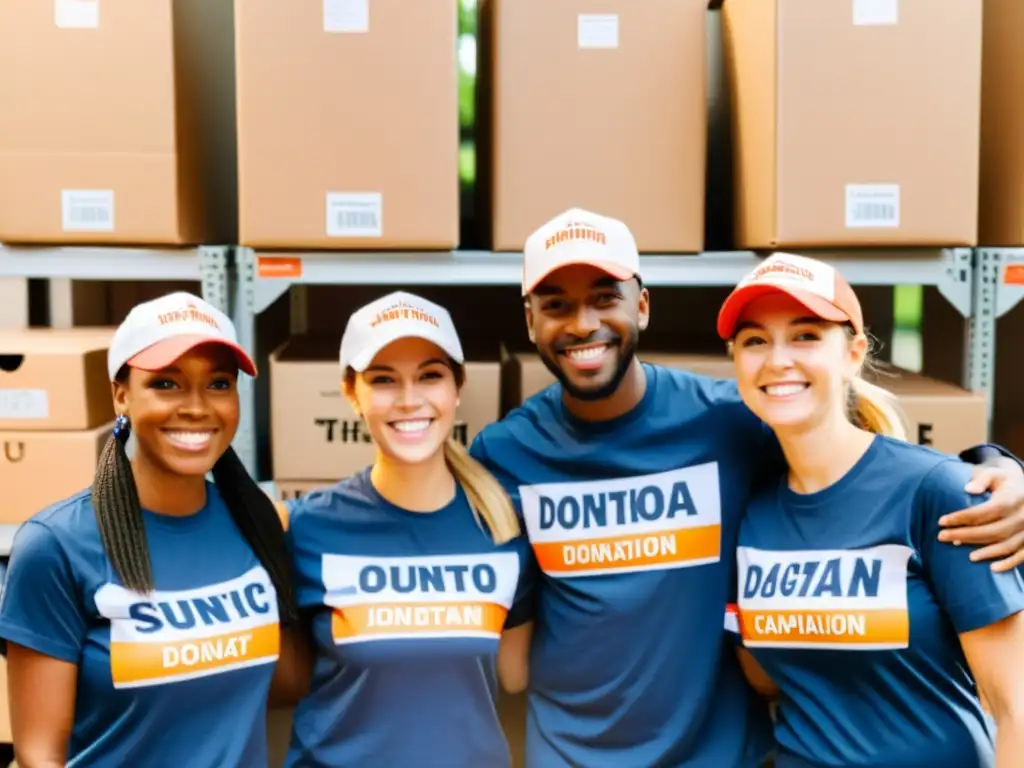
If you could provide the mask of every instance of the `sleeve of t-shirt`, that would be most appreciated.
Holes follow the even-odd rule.
[[[1024,471],[1024,461],[1006,449],[996,444],[988,443],[984,443],[967,449],[960,453],[959,457],[963,462],[975,465],[980,465],[992,458],[1004,457],[1016,462]]]
[[[938,522],[941,516],[975,505],[980,499],[962,490],[970,475],[969,467],[954,460],[943,462],[930,471],[921,482],[915,497],[915,513],[921,517],[923,538],[919,545],[923,568],[940,604],[950,617],[957,632],[964,633],[995,623],[1024,609],[1024,581],[1018,568],[1002,573],[993,572],[986,562],[971,562],[969,557],[974,548],[937,540],[941,528]]]
[[[88,618],[81,600],[73,567],[59,539],[49,527],[36,521],[28,521],[22,525],[15,537],[0,603],[0,636],[6,641],[23,646],[41,654],[73,663],[78,663],[88,627]]]
[[[540,572],[532,549],[524,534],[520,546],[520,574],[515,595],[504,625],[506,629],[514,628],[533,620],[536,615],[536,606],[537,584],[540,578]]]

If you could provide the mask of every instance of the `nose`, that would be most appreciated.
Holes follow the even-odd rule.
[[[198,387],[190,388],[188,395],[181,403],[179,410],[181,415],[197,419],[205,417],[208,411],[207,404],[204,391]]]
[[[774,368],[783,369],[790,367],[793,361],[791,351],[787,344],[775,342],[771,344],[768,359],[769,364]]]
[[[601,322],[598,312],[592,307],[582,304],[572,316],[570,322],[567,327],[567,332],[579,338],[586,338],[601,328]]]
[[[398,405],[411,410],[419,407],[422,401],[422,394],[416,380],[409,380],[402,387]]]

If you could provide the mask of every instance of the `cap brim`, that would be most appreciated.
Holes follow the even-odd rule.
[[[634,277],[637,273],[617,263],[599,260],[583,259],[571,259],[554,264],[541,274],[529,285],[524,285],[524,295],[533,292],[537,286],[555,272],[565,267],[570,266],[584,265],[593,267],[602,271],[620,281],[628,280]]]
[[[372,362],[375,356],[383,349],[398,340],[408,338],[419,338],[436,345],[457,363],[461,365],[465,362],[462,350],[454,347],[445,340],[428,332],[404,332],[397,335],[384,339],[382,343],[372,344],[366,347],[348,361],[347,365],[357,372],[362,373]]]
[[[802,305],[816,317],[832,322],[841,323],[852,322],[851,318],[843,311],[821,296],[810,292],[773,285],[758,285],[754,284],[738,289],[727,298],[720,311],[717,323],[718,335],[725,340],[731,339],[735,334],[737,322],[745,308],[753,301],[764,296],[779,293],[787,295]]]
[[[199,346],[206,344],[220,345],[229,349],[234,353],[241,371],[253,377],[257,375],[256,366],[248,354],[239,346],[226,340],[200,335],[182,335],[160,341],[143,350],[127,361],[128,366],[142,370],[156,371],[169,367],[185,354]]]

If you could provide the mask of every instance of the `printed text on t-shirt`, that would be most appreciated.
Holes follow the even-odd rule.
[[[549,576],[576,577],[614,573],[672,569],[716,562],[720,559],[721,511],[718,465],[712,462],[655,474],[602,480],[520,486],[520,494],[527,531],[539,565]]]

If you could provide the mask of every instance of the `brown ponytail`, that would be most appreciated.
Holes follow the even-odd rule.
[[[907,431],[894,395],[881,387],[870,383],[859,376],[851,381],[850,396],[850,421],[866,431],[904,441],[908,439]]]

